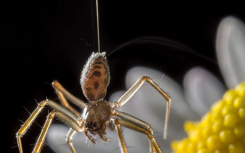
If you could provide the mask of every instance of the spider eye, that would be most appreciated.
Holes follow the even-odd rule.
[[[93,126],[93,122],[91,121],[89,125],[89,128],[92,128]]]
[[[95,123],[94,121],[93,127],[96,127],[97,125],[96,121]]]

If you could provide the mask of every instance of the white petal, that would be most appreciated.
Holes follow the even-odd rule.
[[[212,74],[204,69],[200,67],[195,67],[187,72],[184,79],[184,90],[187,100],[194,111],[198,113],[201,116],[205,115],[210,109],[211,105],[218,100],[222,98],[222,96],[225,91],[225,89],[221,82]]]
[[[167,76],[163,73],[156,70],[144,67],[134,67],[128,71],[126,79],[126,86],[128,90],[141,76],[146,75],[152,78],[155,83],[159,85],[162,89],[170,95],[172,100],[171,108],[174,109],[173,113],[178,114],[185,118],[186,119],[197,119],[197,118],[193,116],[193,113],[185,100],[181,86],[179,85],[173,80]],[[137,92],[135,96],[138,94],[140,99],[141,97],[142,101],[146,102],[142,104],[148,106],[146,107],[151,107],[154,111],[157,110],[161,111],[161,112],[165,111],[166,102],[166,101],[152,86],[147,83],[145,83],[141,89]],[[137,100],[136,106],[139,106],[141,101]],[[162,119],[162,116],[158,116],[159,119]],[[159,106],[161,106],[164,108],[159,108]],[[162,115],[165,116],[165,114]]]
[[[234,17],[230,16],[222,20],[219,26],[216,41],[216,47],[218,59],[221,71],[227,84],[228,88],[233,88],[240,83],[240,82],[245,80],[245,28],[244,23],[243,23],[238,19]]]

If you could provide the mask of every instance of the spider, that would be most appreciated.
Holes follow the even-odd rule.
[[[97,10],[98,52],[92,54],[89,58],[82,71],[80,82],[83,93],[89,102],[87,103],[74,96],[69,92],[57,81],[52,82],[52,85],[61,103],[61,105],[51,100],[47,99],[40,102],[37,107],[16,134],[17,142],[20,153],[23,153],[21,138],[27,131],[36,118],[43,109],[47,105],[54,109],[49,113],[38,139],[32,152],[41,152],[41,148],[45,140],[46,135],[54,117],[57,117],[70,127],[70,129],[67,134],[67,143],[70,149],[73,153],[77,153],[72,141],[74,137],[77,133],[84,132],[87,137],[94,143],[96,142],[91,135],[97,135],[104,141],[108,142],[108,139],[103,136],[106,135],[106,125],[111,131],[116,130],[119,138],[119,145],[122,153],[127,153],[127,147],[122,132],[121,126],[140,132],[148,136],[150,143],[150,152],[154,153],[156,152],[161,153],[161,150],[154,137],[153,130],[149,124],[129,114],[117,110],[129,101],[132,96],[140,89],[145,82],[147,82],[155,88],[167,101],[164,135],[165,140],[166,139],[169,116],[170,111],[171,99],[169,95],[165,92],[148,76],[142,76],[117,102],[115,102],[104,100],[110,80],[109,68],[106,60],[105,51],[101,53],[99,48],[98,7]],[[72,107],[68,102],[68,100],[83,110],[82,114]]]
[[[70,93],[57,81],[52,82],[52,84],[62,105],[59,104],[51,100],[46,99],[39,103],[38,106],[16,134],[19,151],[23,153],[21,138],[26,132],[44,107],[47,105],[54,109],[47,117],[46,121],[34,148],[33,152],[40,152],[48,130],[55,116],[61,119],[64,123],[70,127],[70,129],[67,135],[67,143],[73,153],[77,153],[73,145],[72,140],[77,132],[84,132],[87,137],[94,143],[96,142],[91,135],[99,135],[101,139],[108,142],[108,140],[103,136],[106,135],[106,125],[111,130],[116,130],[119,137],[119,143],[122,153],[128,153],[122,132],[121,126],[146,134],[149,138],[151,143],[150,152],[155,152],[162,153],[153,135],[153,130],[149,124],[135,117],[123,112],[116,110],[120,107],[127,103],[132,96],[140,89],[144,82],[147,82],[155,88],[167,101],[165,125],[164,134],[164,138],[166,138],[167,127],[169,118],[171,99],[169,95],[165,92],[148,76],[142,76],[117,102],[113,102],[104,100],[106,93],[107,87],[109,84],[110,78],[109,73],[109,69],[105,55],[105,52],[100,53],[100,52],[95,53],[93,52],[83,69],[80,81],[83,93],[89,102],[87,103],[77,98]],[[68,100],[79,107],[84,110],[82,114],[69,105]]]

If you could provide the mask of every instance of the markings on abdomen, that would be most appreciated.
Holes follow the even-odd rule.
[[[97,80],[94,84],[94,89],[98,89],[99,87],[99,82]]]
[[[105,78],[104,80],[104,84],[106,84],[107,86],[108,82],[108,78]]]
[[[95,64],[103,64],[103,62],[94,62],[96,63],[92,63]]]
[[[94,69],[100,69],[102,67],[97,65],[96,65],[95,64]]]
[[[86,89],[87,91],[91,91],[93,89],[91,87],[87,87]]]
[[[91,77],[92,78],[94,76],[100,77],[101,76],[101,72],[99,71],[94,71]]]

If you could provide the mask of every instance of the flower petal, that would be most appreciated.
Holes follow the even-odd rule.
[[[223,93],[225,92],[225,88],[219,80],[212,74],[206,70],[200,67],[195,67],[187,72],[184,78],[184,83],[183,81],[185,95],[186,97],[188,102],[194,111],[198,113],[201,117],[207,113],[214,102],[222,98]]]
[[[245,28],[244,23],[243,23],[238,19],[234,17],[230,16],[225,18],[221,21],[221,22],[219,26],[216,41],[216,50],[220,68],[225,80],[228,87],[229,88],[233,88],[240,83],[240,82],[245,80],[245,67],[244,69],[245,63]]]
[[[128,71],[126,79],[126,86],[128,90],[141,76],[146,75],[152,78],[154,82],[158,84],[161,88],[162,89],[170,95],[172,100],[171,108],[172,108],[176,111],[174,112],[179,114],[186,119],[188,118],[193,120],[197,119],[197,118],[193,116],[193,113],[185,100],[182,90],[181,86],[179,85],[173,80],[167,76],[163,73],[156,70],[144,67],[134,67]],[[159,105],[162,105],[163,108],[160,108],[159,112],[165,112],[165,108],[166,100],[151,86],[147,83],[146,82],[144,86],[135,94],[141,94],[140,98],[142,99],[142,103],[148,107],[152,107],[154,111],[159,109]],[[137,100],[136,102],[136,106],[139,106],[141,101]],[[157,115],[158,119],[162,119],[162,117]]]

